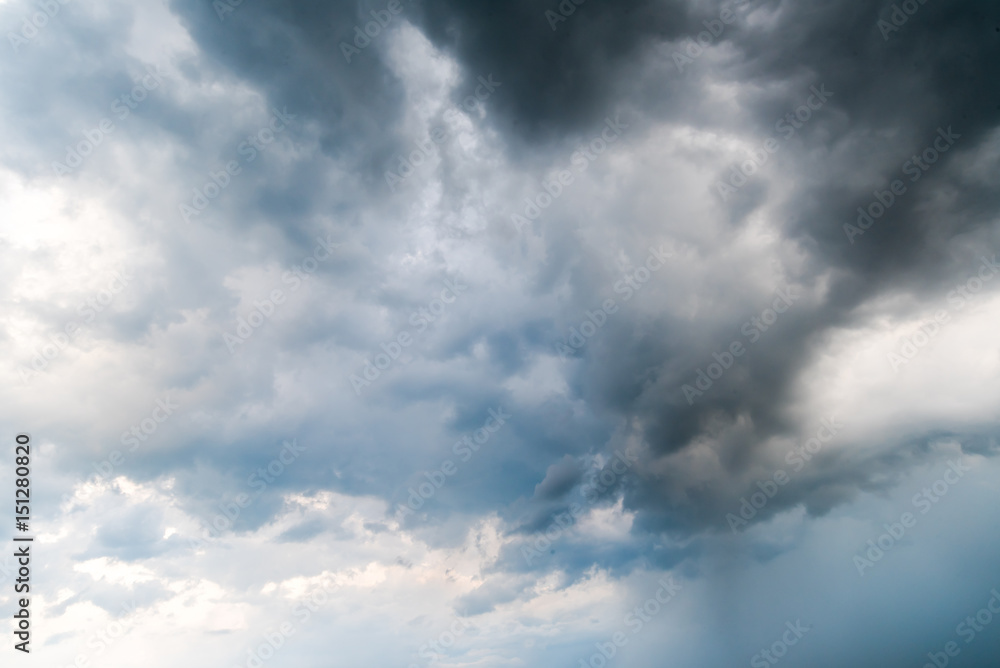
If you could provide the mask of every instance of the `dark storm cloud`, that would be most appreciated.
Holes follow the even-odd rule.
[[[628,89],[628,72],[648,40],[676,37],[695,25],[694,14],[681,2],[589,0],[581,4],[522,0],[500,3],[493,2],[475,3],[458,0],[424,1],[421,25],[430,39],[459,58],[468,74],[494,72],[504,83],[504,93],[490,103],[502,117],[504,130],[511,138],[557,140],[570,130],[579,130],[604,118],[608,104]],[[566,20],[551,19],[552,13]]]
[[[391,652],[393,643],[358,641],[408,617],[431,630],[435,601],[410,586],[457,592],[448,602],[458,615],[498,615],[468,639],[502,648],[494,630],[513,633],[510,653],[473,660],[541,665],[585,663],[607,618],[646,600],[651,592],[631,592],[641,571],[670,570],[691,580],[690,592],[659,619],[699,649],[669,657],[680,665],[739,663],[773,640],[769,624],[800,615],[818,623],[804,664],[914,665],[981,596],[955,591],[955,578],[922,578],[934,568],[960,574],[968,587],[992,578],[987,514],[987,475],[955,491],[874,576],[858,581],[849,552],[901,508],[946,457],[1000,454],[987,395],[975,407],[951,406],[924,419],[914,392],[950,393],[946,381],[857,388],[824,364],[845,358],[843,336],[897,324],[936,304],[1000,246],[997,231],[999,11],[989,3],[928,1],[885,39],[877,24],[896,3],[753,0],[680,72],[675,57],[731,4],[725,2],[573,0],[402,0],[402,14],[346,63],[342,44],[388,3],[246,0],[220,17],[212,1],[170,0],[183,28],[171,45],[190,51],[99,155],[62,183],[98,191],[139,270],[127,294],[28,391],[47,395],[36,413],[57,474],[39,476],[40,508],[48,513],[62,493],[103,465],[124,431],[150,417],[157,398],[170,394],[182,407],[114,471],[159,496],[79,493],[67,511],[86,535],[66,548],[80,567],[56,613],[88,600],[116,614],[123,600],[156,603],[179,591],[175,582],[124,587],[109,582],[165,564],[164,576],[222,583],[242,606],[263,581],[344,573],[366,588],[334,597],[353,619],[342,644],[321,623],[306,648]],[[124,5],[78,11],[76,3],[0,72],[12,84],[2,112],[13,129],[3,159],[23,174],[40,173],[130,85],[144,64],[118,46],[138,15]],[[504,85],[460,122],[472,132],[441,145],[440,158],[394,192],[387,190],[382,170],[440,115],[430,110],[462,100],[488,74]],[[181,226],[176,207],[278,109],[287,109],[294,122],[194,223]],[[508,214],[620,112],[628,131],[528,229],[512,231]],[[413,324],[407,319],[459,274],[470,288],[377,382],[356,396],[347,377]],[[758,146],[819,86],[831,97],[746,185],[723,201],[712,183],[728,179],[737,146]],[[656,245],[678,248],[650,282],[566,359],[553,351]],[[28,264],[11,274],[10,307],[43,330],[73,319],[77,285],[31,290]],[[820,402],[857,390],[865,400],[824,449],[798,472],[783,457],[833,418]],[[232,355],[223,341],[258,297],[280,286],[290,301]],[[724,519],[780,467],[795,474],[737,536]],[[908,190],[852,243],[844,229],[896,177]],[[319,236],[337,247],[294,295],[279,277],[311,253]],[[691,402],[681,390],[737,340],[747,351]],[[466,461],[453,448],[501,405],[511,419]],[[915,183],[902,166],[939,137],[938,127],[961,136]],[[780,298],[774,288],[796,296],[757,342],[740,330]],[[628,648],[659,664],[679,640],[653,631]],[[260,475],[292,438],[308,449],[261,488]],[[248,607],[226,611],[208,590],[212,623],[230,618],[257,624]],[[399,512],[418,485],[444,483],[401,522]],[[38,246],[31,264],[59,266],[64,257],[57,243]],[[429,57],[410,25],[459,66],[456,86],[448,58]],[[577,632],[559,607],[583,600]],[[290,579],[258,601],[270,614]],[[188,538],[224,526],[195,554]],[[622,450],[637,455],[623,473],[613,458]],[[101,233],[89,258],[112,256]],[[986,641],[965,657],[988,665]],[[387,618],[364,619],[385,595]],[[233,519],[237,494],[255,495]],[[5,339],[22,340],[16,318]],[[756,246],[758,229],[778,237]],[[956,612],[939,603],[963,598]],[[459,471],[438,474],[449,459]]]
[[[664,120],[716,131],[729,123],[762,140],[813,84],[834,91],[829,106],[786,145],[769,168],[800,185],[781,206],[785,234],[808,250],[811,262],[787,280],[805,292],[830,272],[833,286],[822,300],[803,299],[712,389],[690,406],[679,389],[738,335],[739,324],[760,313],[772,298],[748,292],[718,298],[727,315],[699,320],[624,314],[610,322],[568,374],[569,387],[601,418],[575,418],[583,427],[551,420],[567,406],[521,408],[502,453],[471,461],[468,482],[445,489],[475,508],[537,496],[526,526],[536,527],[575,483],[574,458],[600,449],[609,415],[638,423],[652,462],[710,437],[722,461],[723,478],[698,488],[645,466],[626,494],[627,507],[642,511],[637,527],[691,531],[720,524],[722,509],[746,491],[743,473],[758,465],[760,444],[770,436],[797,434],[802,426],[783,412],[799,373],[816,355],[829,328],[865,323],[856,307],[887,291],[938,295],[967,269],[971,248],[997,246],[990,230],[1000,194],[948,168],[957,157],[975,149],[997,122],[998,17],[994,5],[984,2],[928,3],[886,40],[875,23],[890,10],[880,4],[752,2],[717,40],[739,57],[720,61],[702,57],[680,74],[668,56],[729,6],[645,1],[583,3],[553,29],[545,11],[558,11],[559,3],[426,1],[405,4],[400,21],[411,21],[437,46],[458,59],[464,79],[455,96],[468,95],[478,76],[492,74],[505,83],[490,101],[487,122],[499,129],[504,149],[528,166],[566,161],[565,145],[590,132],[618,107],[633,111],[637,147],[651,124]],[[299,117],[283,142],[299,148],[314,141],[321,150],[283,164],[272,155],[230,188],[231,202],[205,214],[207,228],[232,213],[234,229],[267,222],[270,244],[247,255],[295,260],[312,244],[322,209],[337,211],[338,242],[361,233],[359,209],[385,197],[382,167],[409,139],[399,126],[407,102],[402,84],[387,65],[385,47],[395,24],[347,64],[340,45],[378,4],[247,1],[220,19],[211,3],[175,0],[170,4],[207,57],[204,72],[189,63],[179,69],[191,84],[211,74],[249,82],[265,94],[270,107],[287,108]],[[292,472],[279,486],[320,482],[334,468],[356,472],[343,484],[353,491],[398,490],[414,471],[441,461],[433,441],[417,455],[401,457],[397,428],[387,411],[385,427],[373,427],[370,413],[352,428],[318,417],[297,428],[303,439],[323,443],[330,460],[308,472]],[[501,329],[476,321],[427,347],[427,357],[444,361],[468,355],[478,339],[485,338],[498,376],[516,373],[531,352],[551,352],[557,323],[533,315]],[[566,280],[575,293],[559,319],[574,319],[608,281],[593,252],[565,226],[542,229],[548,249],[545,265],[524,269],[536,276],[532,296],[545,297]],[[180,158],[193,184],[239,145],[246,128],[223,119],[198,123],[163,98],[143,109],[188,150]],[[457,401],[456,434],[476,423],[504,394],[471,377],[410,376],[378,390],[377,399],[398,406],[414,399]],[[899,173],[903,163],[934,140],[938,127],[952,127],[962,138],[870,229],[850,243],[842,227]],[[831,461],[767,511],[801,503],[818,513],[864,488],[896,461]],[[174,279],[188,307],[211,285],[213,314],[222,315],[234,305],[218,286],[233,265],[213,258],[194,235],[166,240],[170,266],[186,268]],[[359,251],[320,270],[380,305],[418,303],[379,283],[374,251]],[[364,328],[343,316],[314,310],[304,324],[275,337],[280,344],[319,344],[332,338],[363,348]],[[718,215],[736,230],[773,195],[759,179],[719,206]],[[117,71],[94,86],[57,81],[43,96],[74,89],[98,113],[130,80]],[[704,105],[708,86],[732,82],[756,91],[739,93],[737,119]],[[249,383],[236,394],[249,401],[269,393],[248,388],[269,384],[272,353],[246,354]],[[237,470],[250,470],[288,430],[242,440]],[[322,175],[330,158],[361,174],[333,187]],[[68,47],[108,60],[121,56],[99,40],[81,45],[80,38]],[[653,53],[668,76],[636,87]],[[958,193],[946,207],[919,208],[936,189]],[[18,93],[11,104],[25,117],[41,106],[38,98]],[[233,454],[206,454],[214,466],[233,466]],[[26,88],[33,71],[26,64],[14,80]],[[739,279],[720,266],[720,285]],[[129,17],[124,12],[103,30],[114,30]],[[118,328],[139,332],[144,322],[127,322]],[[151,457],[143,466],[154,472],[163,462]],[[921,451],[901,438],[899,452]],[[489,477],[499,459],[505,476]],[[63,148],[63,136],[40,159]],[[606,225],[626,227],[628,221],[612,218]],[[378,227],[394,229],[390,215]],[[191,457],[194,445],[176,456]]]
[[[607,344],[591,347],[571,387],[593,404],[641,421],[652,459],[684,450],[725,424],[728,433],[718,447],[727,477],[701,490],[688,489],[681,506],[672,507],[670,488],[686,484],[645,470],[627,498],[629,507],[648,510],[660,522],[639,521],[642,526],[694,529],[719,522],[718,510],[744,491],[739,474],[754,465],[760,444],[770,436],[793,434],[800,425],[782,412],[800,370],[814,358],[829,328],[864,323],[856,308],[884,292],[938,293],[966,268],[969,256],[947,240],[962,234],[971,243],[986,243],[999,195],[948,170],[955,157],[974,149],[997,122],[998,16],[990,2],[929,3],[885,40],[876,23],[891,10],[878,4],[753,2],[718,39],[741,56],[725,61],[696,60],[685,72],[657,82],[654,90],[636,90],[632,84],[656,43],[662,58],[696,37],[727,3],[696,9],[681,2],[585,2],[553,27],[545,13],[559,4],[441,2],[404,3],[403,18],[416,24],[436,46],[459,58],[465,82],[456,92],[463,97],[478,76],[492,73],[505,84],[490,101],[491,118],[514,154],[554,160],[548,149],[581,134],[615,108],[626,105],[650,120],[676,120],[715,130],[727,121],[716,109],[705,112],[701,96],[708,83],[748,83],[761,92],[739,99],[743,130],[763,138],[774,134],[774,122],[801,103],[811,84],[833,91],[828,107],[788,144],[771,168],[801,175],[800,186],[782,206],[785,233],[809,251],[811,262],[789,281],[809,290],[821,274],[833,272],[833,287],[822,301],[799,301],[738,366],[691,406],[679,390],[733,340],[734,330],[768,303],[733,310],[729,321],[693,324],[666,318],[642,322],[642,334],[635,338],[636,320],[625,316],[606,327]],[[262,87],[274,103],[286,104],[323,128],[323,150],[361,165],[371,187],[377,186],[378,169],[402,142],[396,128],[404,101],[400,85],[386,67],[378,41],[346,64],[339,45],[375,6],[346,3],[245,3],[221,22],[207,3],[174,1],[198,43],[223,66]],[[843,226],[899,173],[905,160],[934,141],[940,127],[962,135],[954,147],[869,230],[849,243]],[[830,462],[829,483],[802,484],[773,509],[802,502],[819,513],[864,487],[887,466],[858,461]],[[754,181],[721,207],[736,227],[770,199],[765,183]],[[552,260],[547,270],[553,284],[585,251],[577,242],[547,234]],[[510,358],[550,344],[523,337],[492,334],[490,347],[509,372],[517,368]],[[963,193],[948,210],[918,210],[933,190],[944,187]],[[599,276],[577,269],[575,298],[584,305]],[[572,482],[545,478],[542,497],[557,495]]]
[[[242,79],[252,82],[265,92],[273,104],[286,105],[306,122],[314,122],[322,128],[321,145],[332,157],[348,157],[359,169],[365,170],[371,188],[384,188],[380,166],[390,156],[399,141],[394,123],[399,119],[405,99],[399,82],[386,67],[379,50],[386,37],[385,33],[348,63],[340,46],[341,42],[352,43],[353,27],[371,20],[366,11],[354,2],[246,2],[220,19],[211,4],[189,0],[173,0],[170,7],[181,16],[202,49],[220,64]]]
[[[567,455],[563,459],[548,468],[545,479],[535,487],[535,498],[548,500],[562,496],[576,485],[583,472],[583,466],[575,459]]]
[[[690,406],[679,390],[739,336],[738,326],[769,303],[734,308],[730,323],[643,322],[641,338],[635,339],[636,322],[618,321],[607,327],[608,345],[594,345],[576,388],[585,397],[643,421],[652,457],[682,451],[724,425],[730,428],[717,446],[728,476],[709,488],[691,489],[683,479],[666,479],[647,471],[639,475],[644,483],[626,497],[628,506],[648,510],[661,521],[642,520],[641,526],[690,530],[719,522],[722,506],[746,491],[738,476],[755,462],[757,448],[767,437],[795,433],[798,425],[784,412],[800,370],[822,350],[824,333],[836,326],[862,325],[865,321],[855,309],[879,295],[902,292],[937,300],[968,271],[978,254],[996,246],[997,191],[948,168],[953,159],[976,149],[1000,118],[1000,97],[990,82],[996,79],[999,43],[997,10],[991,3],[928,4],[886,41],[875,24],[891,7],[836,3],[754,3],[769,20],[736,28],[724,35],[744,57],[714,70],[700,62],[702,82],[746,82],[775,93],[740,101],[747,125],[762,138],[774,135],[774,122],[801,103],[811,84],[834,91],[828,115],[813,119],[781,158],[788,174],[796,173],[800,186],[783,206],[786,234],[809,250],[811,261],[800,275],[790,277],[796,284],[814,288],[818,276],[832,271],[834,285],[822,302],[799,301],[738,366]],[[864,490],[893,484],[885,475],[922,449],[920,434],[913,443],[901,438],[897,453],[878,458],[831,461],[819,481],[800,486],[768,512],[803,503],[813,512],[822,512]],[[905,179],[908,190],[873,227],[850,243],[843,227],[895,179]],[[455,44],[463,33],[480,36],[456,51],[477,67],[495,57],[488,25],[497,25],[497,34],[512,28],[502,18],[470,28],[453,18]],[[525,101],[520,109],[527,136],[543,121],[573,133],[577,117],[568,110],[562,123],[557,113],[547,114],[544,99]],[[948,135],[955,145],[914,184],[901,172],[906,161]],[[738,226],[768,197],[754,182],[727,204]],[[573,77],[572,67],[533,70],[557,90],[562,77]],[[925,206],[940,188],[956,194],[947,208]],[[514,64],[537,47],[529,40],[507,59]],[[675,116],[691,123],[691,111],[665,105]],[[586,5],[562,29],[573,31],[585,15]],[[686,488],[683,503],[669,501],[677,487]],[[597,77],[595,88],[606,94],[613,85]],[[648,106],[642,110],[651,117],[664,116],[660,107]],[[515,85],[508,92],[513,97],[531,97]]]
[[[814,119],[789,160],[806,176],[783,209],[787,233],[810,250],[811,264],[796,280],[808,286],[823,272],[833,271],[834,283],[825,302],[797,304],[748,356],[745,375],[730,373],[690,407],[676,389],[712,360],[709,348],[678,350],[663,342],[657,354],[615,363],[623,376],[656,367],[661,381],[626,408],[645,416],[647,438],[655,453],[675,452],[707,433],[714,419],[729,422],[747,416],[753,426],[722,447],[734,472],[749,464],[747,457],[762,439],[792,428],[782,412],[798,372],[823,346],[822,334],[832,326],[864,323],[853,309],[881,294],[902,291],[939,299],[968,272],[979,253],[995,247],[997,194],[948,169],[949,163],[965,151],[975,149],[1000,120],[1000,96],[989,82],[996,78],[1000,39],[996,29],[1000,16],[992,3],[926,4],[899,32],[884,40],[875,23],[889,8],[851,3],[767,3],[775,18],[766,30],[744,30],[734,39],[746,58],[720,76],[765,85],[802,80],[828,85],[837,114]],[[804,503],[811,511],[824,512],[904,463],[902,454],[921,447],[900,442],[900,453],[875,461],[857,459],[830,463],[829,482],[784,498],[778,508]],[[903,179],[909,189],[870,230],[849,243],[843,224],[856,222],[858,206],[867,206],[894,179]],[[940,128],[951,128],[962,137],[914,184],[900,170],[905,162],[935,142]],[[763,136],[774,133],[770,126],[795,101],[804,85],[782,86],[788,96],[751,107]],[[644,489],[628,500],[640,507],[668,508],[655,477],[648,477]],[[950,189],[958,195],[950,207],[922,209],[936,188]],[[697,494],[679,511],[697,515],[713,506],[717,489],[706,496]],[[719,351],[734,337],[719,330],[710,336]],[[852,175],[862,169],[873,177],[857,187]],[[667,372],[667,362],[680,359],[679,374]],[[751,313],[734,314],[734,325]],[[606,399],[619,404],[615,394]]]

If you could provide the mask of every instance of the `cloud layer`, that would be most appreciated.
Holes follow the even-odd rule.
[[[990,665],[998,636],[986,625],[968,643],[955,626],[989,602],[994,580],[998,377],[998,211],[1000,15],[994,3],[684,2],[477,3],[431,0],[354,3],[174,0],[149,4],[0,3],[10,49],[0,60],[0,171],[5,433],[30,432],[37,446],[34,513],[46,576],[37,588],[39,650],[61,666],[84,654],[97,664],[250,665],[254,662],[337,665],[569,665],[607,663],[697,666],[761,661],[792,623],[811,628],[787,653],[802,665],[919,666],[956,635],[964,666]],[[916,520],[876,561],[866,553],[908,511]],[[667,603],[655,598],[666,577],[681,587]],[[100,639],[117,622],[121,637]]]

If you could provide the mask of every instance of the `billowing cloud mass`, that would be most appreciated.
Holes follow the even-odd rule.
[[[4,439],[32,435],[32,651],[44,666],[522,666],[963,666],[994,666],[1000,641],[997,519],[1000,277],[1000,7],[989,1],[650,0],[459,1],[162,0],[148,3],[0,0],[6,50],[0,58],[0,248]],[[0,557],[2,610],[15,610],[16,560]],[[13,454],[0,462],[2,489],[15,489]],[[9,633],[3,656],[20,661]]]

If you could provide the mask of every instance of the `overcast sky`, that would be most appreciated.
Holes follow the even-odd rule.
[[[0,423],[11,453],[15,433],[32,435],[33,658],[3,642],[2,659],[55,667],[244,667],[754,666],[988,668],[1000,651],[1000,461],[1000,262],[1000,7],[986,0],[875,2],[828,0],[374,0],[367,2],[296,0],[0,0],[0,352]],[[0,608],[15,609],[13,558],[0,556]],[[0,489],[14,489],[13,455],[0,462]]]

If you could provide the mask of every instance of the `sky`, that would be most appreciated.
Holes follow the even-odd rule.
[[[31,653],[15,650],[14,508],[0,566],[4,665],[30,661],[47,668],[396,666],[410,668],[722,666],[988,668],[1000,651],[1000,444],[1000,262],[1000,6],[984,0],[877,2],[798,0],[392,0],[364,2],[297,0],[0,0],[0,353],[1,490],[15,489],[15,435],[31,435]]]

